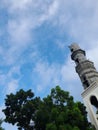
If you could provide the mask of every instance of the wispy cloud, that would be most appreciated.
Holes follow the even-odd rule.
[[[97,0],[91,1],[93,0],[87,0],[84,2],[80,0],[65,1],[63,0],[59,2],[58,14],[54,16],[53,21],[51,23],[53,22],[56,27],[57,25],[60,29],[61,34],[62,33],[66,33],[66,31],[68,35],[81,44],[87,47],[88,45],[92,46],[97,44],[96,41],[98,41],[97,35],[98,31],[98,23],[97,25],[98,19],[97,15],[98,13],[98,2]],[[94,39],[96,39],[95,42],[96,43],[93,43]]]
[[[25,82],[22,79],[23,74],[21,70],[24,66],[26,64],[30,63],[31,68],[29,68],[32,73],[31,77],[33,78],[31,83],[33,87],[32,89],[37,91],[38,95],[45,93],[49,89],[58,85],[59,85],[66,90],[68,90],[75,96],[79,97],[81,91],[82,86],[78,76],[75,71],[75,65],[71,59],[70,60],[69,51],[64,48],[73,42],[78,42],[81,47],[87,51],[87,57],[91,60],[95,62],[96,68],[98,67],[97,55],[98,45],[98,35],[97,37],[98,31],[98,0],[85,0],[84,2],[81,0],[73,0],[69,1],[65,0],[45,0],[43,3],[43,0],[1,0],[0,9],[4,12],[0,14],[4,18],[3,21],[4,26],[0,27],[0,36],[1,40],[0,45],[0,59],[1,63],[0,76],[0,86],[3,88],[2,91],[3,94],[7,94],[11,92],[15,92],[16,90],[20,88],[20,82]],[[61,56],[59,52],[63,51],[65,55],[62,63],[56,62],[57,54]],[[24,76],[28,77],[29,73],[25,72]],[[51,32],[53,36],[51,40],[49,38]],[[44,29],[48,32],[42,35]],[[49,61],[50,55],[51,55],[52,62]],[[59,50],[53,49],[54,45]],[[40,47],[45,46],[41,51]],[[47,53],[43,53],[47,49]],[[57,60],[59,61],[62,57]],[[48,29],[50,29],[49,34]],[[46,58],[48,60],[43,60]],[[60,34],[60,38],[58,37]]]
[[[12,67],[11,69],[7,70],[8,72],[5,73],[1,71],[0,77],[1,81],[1,83],[0,84],[3,89],[2,90],[2,94],[4,95],[8,94],[12,92],[13,93],[14,91],[15,93],[19,86],[20,74],[20,72],[19,67],[14,67],[16,66]]]
[[[9,82],[7,88],[6,94],[15,93],[18,87],[19,87],[18,82],[17,80],[13,80]]]
[[[33,46],[34,42],[34,33],[33,31],[44,23],[47,22],[59,29],[59,30],[62,34],[67,32],[69,36],[73,38],[73,40],[74,40],[87,47],[88,45],[93,46],[93,45],[97,45],[98,38],[97,37],[98,24],[97,23],[98,19],[97,17],[98,9],[97,7],[98,3],[97,1],[93,2],[92,0],[83,2],[81,0],[77,1],[74,0],[70,2],[62,0],[61,1],[57,0],[51,1],[46,0],[43,5],[43,1],[28,0],[16,1],[8,0],[10,1],[4,0],[3,4],[9,16],[8,19],[7,29],[9,36],[8,41],[9,39],[9,50],[6,55],[4,53],[4,57],[7,59],[12,59],[8,61],[11,65],[22,53],[28,46]],[[15,56],[17,58],[13,58],[13,54],[14,54],[17,53]]]
[[[9,13],[12,17],[12,19],[9,19],[8,24],[8,30],[11,42],[12,43],[10,48],[8,53],[10,57],[7,59],[11,59],[9,61],[14,59],[14,56],[12,59],[12,54],[16,52],[18,54],[20,54],[19,51],[21,49],[28,46],[28,42],[30,44],[29,40],[31,37],[31,29],[33,29],[44,23],[47,19],[47,21],[50,20],[50,22],[56,23],[55,25],[58,26],[58,24],[61,28],[65,28],[74,39],[80,39],[80,37],[84,37],[83,40],[87,41],[87,36],[88,37],[91,35],[92,27],[90,29],[90,22],[96,29],[96,27],[93,20],[95,19],[95,16],[93,16],[93,15],[96,10],[95,8],[91,6],[92,4],[91,0],[88,6],[88,2],[86,0],[86,5],[79,1],[77,3],[73,0],[72,2],[68,2],[60,1],[62,2],[55,1],[48,5],[47,6],[48,2],[47,2],[43,5],[42,6],[42,2],[35,3],[35,1],[27,1],[25,0],[21,2],[16,2],[10,1],[8,5],[9,5],[8,9]],[[58,80],[54,74],[58,68],[54,69],[56,68],[53,66],[47,65],[47,63],[41,64],[43,63],[38,63],[40,64],[36,66],[37,73],[39,74],[41,81],[40,85],[41,84],[44,90],[44,86],[46,87],[47,85],[55,80],[59,81]],[[61,69],[61,73],[62,81],[66,80],[68,83],[68,81],[76,78],[77,77],[73,76],[75,72],[73,71],[74,67],[72,69],[70,62],[68,63],[66,62],[64,66],[61,67],[63,68],[59,68],[57,75],[60,73],[60,69]],[[88,13],[84,13],[90,10],[91,10],[94,12],[90,14],[90,17]],[[36,10],[40,7],[41,7],[41,10],[39,11]],[[65,73],[68,73],[68,75],[66,78]],[[94,19],[90,20],[92,16]],[[33,13],[29,14],[32,10]],[[81,5],[81,8],[79,8],[79,5]],[[20,14],[21,10],[23,12]],[[86,33],[88,33],[88,34],[86,37]],[[41,90],[41,87],[37,87],[40,88]],[[85,7],[89,6],[88,7],[88,8]],[[91,29],[91,31],[88,30]],[[74,12],[73,10],[74,7]],[[14,17],[17,16],[19,17]],[[58,4],[59,2],[59,6]],[[57,17],[58,15],[58,19]],[[54,76],[54,80],[53,78]]]
[[[39,81],[37,85],[37,90],[39,93],[45,89],[49,86],[50,87],[51,86],[52,87],[56,85],[60,82],[59,79],[60,81],[59,76],[59,71],[61,70],[56,69],[59,67],[56,66],[55,68],[55,65],[49,65],[48,63],[44,62],[39,62],[38,64],[37,62],[35,69],[34,67],[34,72],[37,73],[38,81]]]
[[[98,45],[93,48],[88,50],[87,53],[87,58],[91,61],[93,61],[96,68],[98,71],[98,62],[97,57],[98,49]]]
[[[8,15],[8,21],[6,26],[8,35],[8,49],[4,49],[1,44],[0,53],[2,57],[2,59],[6,65],[17,65],[17,61],[21,68],[22,66],[21,62],[25,60],[20,58],[26,49],[35,46],[35,35],[34,31],[42,25],[46,23],[56,28],[58,28],[59,32],[59,33],[64,34],[64,33],[68,35],[68,37],[77,42],[80,42],[81,47],[86,47],[87,50],[91,48],[92,46],[94,50],[90,50],[90,53],[95,52],[94,46],[96,46],[98,40],[97,36],[98,24],[97,25],[98,20],[97,16],[98,12],[98,1],[94,0],[95,2],[91,0],[87,0],[84,2],[80,0],[64,1],[65,0],[58,1],[60,0],[48,1],[48,0],[43,3],[43,1],[42,0],[38,0],[37,2],[34,0],[23,0],[21,1],[6,0],[2,1],[2,7],[7,9],[5,9]],[[73,72],[73,68],[74,70],[73,63],[71,68],[71,64],[72,62],[68,60],[61,66],[57,65],[54,62],[54,65],[50,65],[49,63],[43,63],[39,62],[42,57],[41,58],[39,54],[39,60],[37,57],[38,63],[35,68],[36,73],[38,73],[40,81],[41,86],[46,86],[52,82],[57,82],[57,84],[60,80],[64,81],[64,80],[68,82],[76,79],[77,77],[74,71]],[[61,48],[65,48],[64,47],[67,43],[58,42],[56,41],[58,46]],[[16,82],[13,78],[13,81],[9,80],[11,81],[8,86],[17,85],[17,80]],[[37,54],[38,48],[35,49],[37,50],[33,50],[33,54]],[[66,78],[65,73],[69,73],[68,74]],[[1,75],[1,77],[6,77],[3,75]],[[36,55],[34,55],[34,56],[36,60]],[[41,87],[37,87],[40,88],[41,90]],[[68,42],[69,45],[69,42],[70,40]],[[88,47],[89,44],[89,48]]]

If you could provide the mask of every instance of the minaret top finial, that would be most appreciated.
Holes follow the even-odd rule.
[[[69,47],[71,51],[72,52],[73,52],[80,49],[79,45],[76,43],[72,43]]]

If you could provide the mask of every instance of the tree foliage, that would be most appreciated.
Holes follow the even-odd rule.
[[[68,94],[70,93],[63,90],[58,86],[57,87],[52,89],[50,95],[49,95],[43,99],[43,103],[40,105],[40,109],[37,112],[35,116],[35,122],[36,130],[40,130],[38,129],[42,128],[41,130],[73,130],[92,130],[92,127],[90,123],[88,122],[87,117],[87,113],[83,104],[79,102],[74,102],[73,97]],[[40,122],[38,122],[39,120],[40,117]]]
[[[3,111],[5,114],[6,115],[5,122],[11,123],[12,125],[16,124],[17,125],[19,130],[21,130],[23,127],[25,130],[29,130],[33,128],[32,127],[30,124],[31,119],[33,119],[34,114],[37,109],[40,99],[41,98],[34,98],[34,93],[30,91],[32,90],[25,91],[22,89],[21,90],[16,93],[17,94],[12,94],[12,92],[9,96],[8,94],[6,100],[5,98],[5,103],[6,109],[3,110]]]
[[[23,90],[18,91],[16,94],[13,94],[7,95],[7,99],[6,97],[5,102],[6,108],[2,111],[4,112],[6,117],[5,120],[5,121],[14,124],[12,125],[16,124],[20,130],[23,128],[25,130],[48,130],[94,130],[94,129],[87,119],[87,113],[84,105],[80,102],[74,102],[74,100],[72,96],[70,96],[69,92],[67,92],[63,90],[58,86],[56,86],[56,88],[51,89],[51,94],[41,100],[40,98],[36,97],[34,97],[34,93],[31,92],[31,90],[29,90],[26,92]],[[31,119],[34,123],[32,127],[30,124],[30,123]]]

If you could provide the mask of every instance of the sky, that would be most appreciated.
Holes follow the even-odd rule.
[[[46,96],[50,93],[51,88],[53,88],[58,85],[65,91],[69,91],[76,101],[82,101],[81,93],[83,92],[83,88],[79,78],[75,70],[75,66],[74,61],[71,60],[70,56],[71,54],[68,46],[73,43],[78,43],[81,48],[86,51],[87,57],[90,60],[94,62],[96,69],[98,69],[98,62],[97,58],[98,52],[98,0],[70,0],[72,1],[64,0],[0,0],[0,93],[0,118],[4,118],[4,114],[1,112],[4,107],[4,100],[7,94],[16,93],[20,89],[26,90],[30,89],[34,92],[35,96],[39,96],[42,98]],[[3,123],[2,127],[6,130],[17,130],[17,127],[4,123]]]

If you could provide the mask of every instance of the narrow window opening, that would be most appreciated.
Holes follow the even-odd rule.
[[[96,97],[97,96],[91,96],[90,100],[92,105],[96,107],[98,110],[98,101]]]
[[[94,95],[90,97],[90,101],[92,105],[93,109],[96,115],[97,113],[98,115],[98,101],[96,97],[96,95],[95,97]]]
[[[85,75],[83,78],[83,84],[87,87],[89,87],[89,83],[87,77]]]

